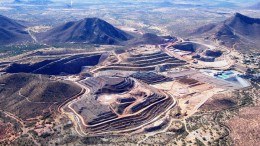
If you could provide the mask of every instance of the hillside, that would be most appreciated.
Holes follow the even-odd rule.
[[[28,42],[28,41],[31,42],[32,40],[32,39],[28,33],[28,32],[24,30],[25,28],[26,27],[17,22],[16,21],[4,16],[0,15],[0,45],[4,45],[17,43]]]
[[[146,33],[144,34],[139,37],[137,37],[133,39],[126,43],[133,45],[147,44],[158,45],[156,44],[161,44],[165,42],[165,39],[162,37],[158,36],[155,34],[150,33]]]
[[[46,76],[40,75],[29,74],[21,73],[18,74],[8,74],[0,77],[0,109],[4,110],[19,116],[21,119],[33,118],[50,112],[49,107],[55,103],[56,103],[51,109],[57,109],[58,104],[59,105],[67,99],[81,92],[81,88],[77,86],[73,83],[66,81],[58,81],[52,80]]]
[[[234,48],[242,52],[246,52],[250,50],[254,50],[259,51],[260,45],[259,38],[260,40],[260,19],[258,18],[251,18],[247,16],[237,13],[236,14],[224,21],[220,23],[216,24],[211,24],[203,26],[193,31],[190,35],[195,36],[202,36],[209,39],[215,40],[224,45],[230,48]]]
[[[110,45],[115,44],[119,44],[132,38],[132,36],[123,31],[116,28],[110,24],[103,20],[96,18],[87,18],[78,21],[70,22],[63,24],[52,29],[46,32],[39,35],[40,40],[43,40],[44,43],[51,43],[49,44],[58,43],[80,43],[99,44],[106,44]]]
[[[43,74],[50,75],[71,74],[77,74],[81,72],[83,66],[94,66],[98,64],[101,56],[101,54],[89,54],[91,55],[85,54],[81,54],[83,55],[73,55],[66,57],[51,59],[36,61],[33,63],[13,63],[6,67],[4,71],[8,73],[22,73],[20,72],[27,73]]]

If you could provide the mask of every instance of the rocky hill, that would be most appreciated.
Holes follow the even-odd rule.
[[[32,39],[28,33],[25,29],[26,27],[19,23],[17,21],[4,16],[0,15],[0,45],[15,44],[25,42],[31,42],[32,40]]]
[[[150,33],[146,33],[129,41],[126,43],[133,45],[148,44],[155,45],[165,43],[165,39],[162,37],[158,36],[155,34]]]
[[[45,43],[51,44],[58,43],[79,43],[98,44],[106,44],[110,45],[115,44],[119,44],[132,38],[132,36],[121,30],[115,27],[103,20],[96,18],[88,18],[77,21],[69,22],[58,26],[44,33],[39,35],[40,40],[41,40]]]
[[[216,24],[211,24],[200,27],[192,32],[191,35],[194,36],[202,36],[205,38],[214,40],[230,48],[234,48],[242,52],[246,51],[253,50],[259,51],[260,45],[259,41],[260,37],[260,19],[258,18],[251,18],[247,16],[243,15],[239,13],[236,13],[236,14],[224,21]]]
[[[68,81],[61,81],[51,80],[48,76],[31,74],[21,73],[16,74],[7,74],[0,77],[0,109],[7,111],[14,114],[23,119],[34,118],[37,116],[43,116],[47,113],[51,112],[50,110],[57,109],[58,105],[59,105],[69,98],[73,97],[81,91],[80,87],[73,83]]]

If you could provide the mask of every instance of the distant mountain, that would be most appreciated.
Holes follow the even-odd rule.
[[[165,43],[167,39],[177,39],[174,37],[166,37],[158,36],[155,34],[150,33],[146,33],[142,35],[131,40],[127,42],[127,44],[132,45],[136,45],[147,44],[156,45]]]
[[[22,3],[24,1],[20,0],[14,0],[13,3]]]
[[[13,44],[15,43],[30,42],[32,41],[32,39],[28,33],[28,32],[24,30],[26,27],[14,20],[1,15],[0,16],[0,45]]]
[[[246,16],[239,13],[236,13],[236,14],[224,21],[220,23],[215,24],[211,24],[203,26],[193,31],[190,35],[195,36],[202,36],[208,39],[211,39],[217,41],[222,44],[228,47],[233,48],[233,47],[238,50],[242,51],[246,51],[249,49],[255,49],[259,51],[260,49],[260,19],[258,18],[251,18]]]
[[[14,0],[13,3],[26,4],[41,5],[45,5],[53,3],[51,0]]]
[[[248,9],[260,10],[260,2],[259,2],[255,4],[247,8],[250,8]]]
[[[100,44],[119,44],[132,38],[132,36],[121,30],[115,27],[103,20],[96,18],[87,18],[82,20],[71,22],[66,23],[56,27],[46,32],[39,35],[39,37],[44,43],[48,43],[52,44],[57,43],[79,43]]]
[[[172,7],[174,4],[172,2],[168,1],[164,1],[156,3],[157,6],[164,7]]]

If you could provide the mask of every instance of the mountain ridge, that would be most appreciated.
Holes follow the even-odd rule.
[[[101,19],[93,17],[94,18],[86,18],[76,21],[67,22],[67,23],[57,26],[50,30],[40,35],[40,37],[43,41],[45,43],[81,43],[100,44],[109,44],[107,45],[115,44],[119,44],[122,42],[130,40],[133,37],[125,32],[117,28],[105,21]]]
[[[246,49],[259,48],[260,48],[260,43],[256,40],[260,40],[260,19],[258,18],[253,18],[243,15],[239,13],[235,13],[233,16],[227,19],[222,22],[218,23],[205,25],[198,28],[191,32],[190,35],[195,36],[202,36],[205,38],[215,40],[228,47],[233,48],[240,50],[244,48]]]
[[[32,39],[28,32],[26,31],[25,30],[26,27],[23,25],[19,23],[15,20],[14,20],[2,15],[0,15],[0,44],[5,45],[19,43],[27,42],[31,42],[32,40]]]

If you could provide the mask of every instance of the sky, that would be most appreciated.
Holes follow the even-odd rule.
[[[260,2],[260,0],[73,0],[74,3],[78,3],[87,2],[85,3],[94,2],[118,2],[116,1],[120,2],[124,1],[131,2],[160,2],[167,1],[177,3],[175,2],[180,3],[190,3],[209,2],[216,1],[221,2],[221,1],[225,2],[229,2],[242,5],[245,4],[243,5],[253,4],[259,2]],[[52,0],[50,1],[57,2],[65,2],[70,3],[70,0]],[[13,0],[0,0],[0,3],[5,3],[15,1]],[[28,0],[23,0],[26,1],[30,1]]]
[[[216,0],[218,1],[222,1],[237,2],[245,2],[243,3],[250,2],[256,2],[254,3],[260,2],[260,0]],[[135,2],[139,1],[142,2],[157,1],[164,1],[162,0],[120,0],[123,1],[128,1],[132,2],[131,1]],[[51,0],[55,2],[55,1],[58,2],[68,2],[71,0]],[[13,0],[0,0],[0,2],[11,2],[15,0]],[[83,1],[86,2],[94,2],[97,0],[85,0]],[[108,1],[106,2],[113,1],[120,1],[118,0],[98,0],[101,1]],[[164,0],[167,1],[171,2],[180,1],[181,0],[179,0]],[[78,2],[82,2],[83,0],[74,0],[72,1]],[[193,0],[182,0],[181,1],[195,1]],[[213,0],[204,0],[210,2]],[[205,1],[203,0],[195,0],[197,1]]]

